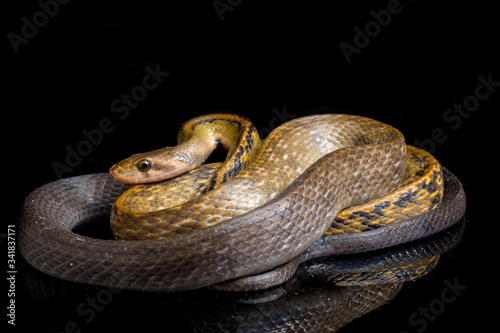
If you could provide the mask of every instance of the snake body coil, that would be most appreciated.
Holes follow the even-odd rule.
[[[30,264],[41,271],[60,278],[85,283],[148,291],[175,291],[198,288],[269,271],[301,255],[312,245],[321,247],[320,237],[329,229],[333,220],[342,209],[370,201],[396,189],[404,179],[407,165],[406,146],[402,133],[387,125],[364,117],[341,115],[315,115],[296,119],[284,124],[271,133],[248,163],[248,167],[232,178],[224,175],[233,173],[234,165],[222,168],[223,172],[209,173],[210,166],[201,166],[198,172],[212,174],[208,192],[198,189],[201,195],[192,200],[181,199],[180,205],[144,212],[119,210],[119,201],[113,209],[112,227],[117,238],[149,240],[135,242],[94,239],[75,234],[70,230],[97,217],[109,214],[111,207],[121,193],[129,187],[114,180],[105,173],[63,179],[38,188],[26,199],[21,220],[20,247],[23,255]],[[443,205],[423,215],[409,218],[411,228],[427,218],[429,223],[409,238],[399,227],[399,222],[381,228],[354,234],[330,235],[332,239],[352,238],[363,249],[363,238],[372,233],[377,241],[371,243],[373,248],[388,246],[391,242],[381,230],[386,230],[397,239],[419,238],[437,231],[432,225],[450,225],[462,216],[465,205],[463,191],[454,177],[446,172],[445,179],[453,190]],[[155,163],[141,161],[145,156],[136,156],[129,162],[147,173]],[[182,159],[177,159],[173,166],[184,168]],[[450,218],[450,211],[455,214],[445,223],[444,212]],[[237,154],[237,148],[230,148],[230,154]],[[241,147],[237,142],[233,147]]]

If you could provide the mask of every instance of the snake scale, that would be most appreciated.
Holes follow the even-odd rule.
[[[206,287],[232,280],[237,284],[252,285],[252,276],[287,277],[301,261],[322,255],[359,252],[391,246],[431,235],[456,223],[465,212],[465,197],[461,184],[449,171],[440,168],[428,173],[425,169],[437,164],[429,161],[420,164],[424,167],[413,172],[416,176],[429,175],[418,186],[408,180],[410,157],[420,162],[430,157],[415,148],[406,146],[403,135],[393,127],[368,118],[348,115],[326,114],[303,117],[288,122],[273,130],[261,144],[252,125],[238,117],[223,115],[203,116],[193,122],[211,125],[221,121],[239,134],[227,141],[217,130],[207,138],[192,136],[187,132],[195,126],[185,126],[179,136],[179,146],[188,147],[185,151],[192,152],[191,146],[205,146],[201,153],[176,155],[173,163],[164,164],[160,152],[134,155],[110,173],[118,179],[127,172],[125,165],[135,166],[135,177],[158,182],[160,173],[185,173],[172,179],[174,189],[186,177],[193,177],[200,182],[177,198],[179,204],[170,207],[156,201],[159,192],[139,187],[139,194],[156,208],[151,211],[126,211],[127,201],[120,202],[119,196],[131,186],[118,182],[107,174],[94,174],[62,179],[45,185],[32,192],[24,202],[20,224],[20,250],[26,261],[39,270],[55,277],[84,283],[145,291],[178,291]],[[122,241],[95,239],[75,234],[72,230],[103,216],[109,216],[111,211],[111,227],[117,239],[138,239],[144,241]],[[342,209],[361,205],[399,190],[402,185],[414,188],[398,193],[395,199],[383,199],[375,205],[375,221],[364,210],[351,211],[352,222],[335,226],[341,219],[335,219]],[[205,159],[210,151],[220,146],[229,149],[228,159],[222,166],[204,165],[188,173],[186,164]],[[401,215],[397,223],[382,220],[387,211],[395,206],[401,208],[396,214]],[[430,202],[426,210],[415,213],[412,208],[417,201]],[[419,190],[434,196],[422,199],[411,196]],[[240,289],[229,282],[229,290]],[[255,288],[269,287],[269,281]],[[157,160],[146,158],[159,153]],[[247,159],[238,159],[244,153]],[[137,179],[128,183],[141,182]]]

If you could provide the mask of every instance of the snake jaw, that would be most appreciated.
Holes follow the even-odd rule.
[[[172,178],[189,171],[193,169],[199,165],[194,165],[185,162],[181,160],[170,160],[167,162],[162,164],[159,168],[152,171],[153,174],[156,174],[156,177],[161,178],[160,180],[164,180]]]

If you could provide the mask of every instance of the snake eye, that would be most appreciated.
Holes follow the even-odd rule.
[[[141,159],[137,164],[137,169],[142,172],[146,172],[151,169],[152,164],[150,160],[148,159]]]

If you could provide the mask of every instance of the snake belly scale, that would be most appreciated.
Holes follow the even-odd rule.
[[[406,170],[406,146],[403,135],[392,127],[368,118],[348,115],[328,114],[299,118],[286,123],[274,130],[261,144],[251,131],[246,132],[256,147],[256,153],[248,158],[248,166],[233,177],[235,165],[213,170],[213,166],[201,166],[199,172],[212,176],[208,185],[198,185],[196,199],[183,198],[178,205],[148,212],[131,212],[119,209],[119,203],[115,204],[112,213],[113,220],[112,227],[118,239],[138,239],[143,241],[104,241],[73,234],[70,229],[98,215],[107,214],[115,200],[129,185],[120,184],[106,175],[93,175],[71,178],[50,183],[33,192],[27,199],[23,208],[20,247],[24,257],[35,267],[51,275],[74,281],[129,289],[159,291],[177,291],[198,288],[268,271],[285,263],[303,253],[326,232],[337,214],[344,208],[365,203],[397,188],[402,181]],[[141,161],[145,156],[135,156],[133,163],[147,173],[155,163]],[[239,154],[235,146],[216,139],[215,144],[229,147],[230,155]],[[173,166],[184,170],[184,160],[178,159]],[[187,138],[185,145],[193,143]]]

